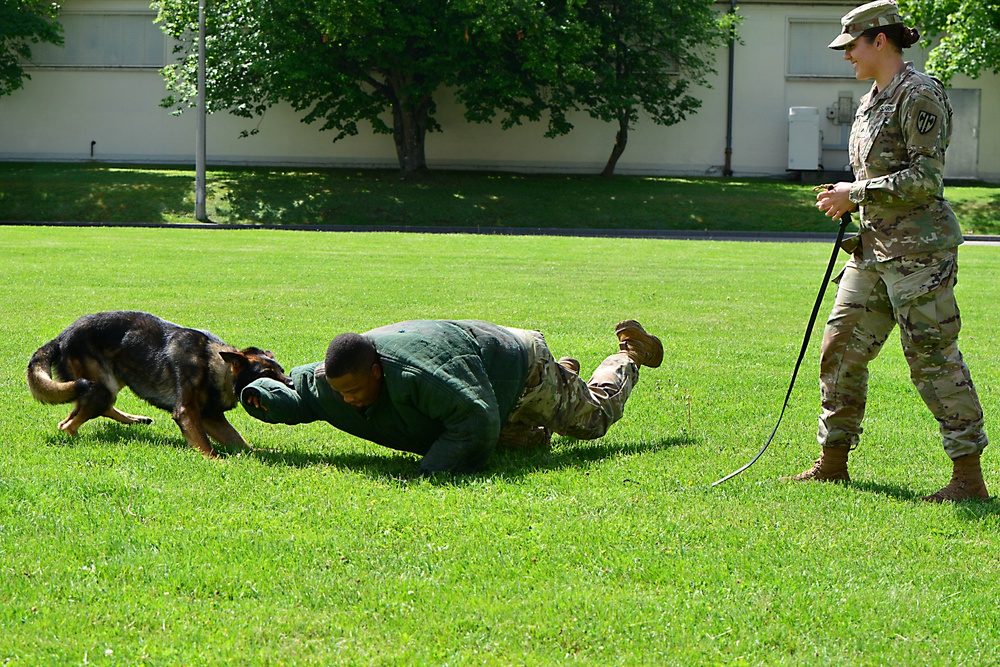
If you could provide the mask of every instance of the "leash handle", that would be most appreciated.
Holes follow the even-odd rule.
[[[776,434],[788,405],[798,372],[807,350],[813,328],[835,265],[838,251],[843,241],[846,229],[851,221],[851,215],[849,211],[841,216],[838,234],[820,289],[807,325],[801,347],[778,419],[770,435],[758,453],[748,462],[737,470],[714,482],[711,486],[714,487],[740,474],[750,467],[757,461],[770,445]],[[822,186],[829,190],[832,186]]]

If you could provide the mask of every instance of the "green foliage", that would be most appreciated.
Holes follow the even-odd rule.
[[[574,89],[568,98],[586,110],[593,117],[619,126],[615,149],[605,171],[605,176],[610,176],[618,159],[624,151],[629,129],[639,120],[640,111],[657,124],[672,125],[684,120],[689,113],[695,113],[702,103],[692,92],[694,86],[707,86],[707,75],[716,73],[713,65],[715,48],[726,42],[726,38],[735,39],[736,14],[717,14],[714,0],[690,0],[683,2],[668,0],[592,0],[583,4],[584,20],[592,32],[593,44],[583,63],[592,73],[591,79],[572,84]]]
[[[1000,5],[996,1],[970,0],[901,0],[899,4],[906,15],[909,23],[921,29],[925,44],[930,44],[932,38],[941,35],[940,43],[932,49],[927,65],[928,71],[946,82],[959,72],[975,79],[985,72],[1000,73]]]
[[[692,85],[706,85],[706,74],[713,73],[711,46],[723,40],[724,32],[713,10],[714,2],[679,3],[662,0],[642,0],[636,1],[605,0],[586,4],[590,24],[596,28],[596,47],[590,55],[595,76],[591,87],[582,88],[580,99],[594,117],[607,122],[617,121],[620,109],[630,110],[630,122],[635,122],[640,109],[661,125],[671,125],[683,119],[686,113],[696,110],[701,103],[687,93]]]
[[[333,131],[335,140],[358,133],[358,122],[368,122],[376,133],[392,134],[404,174],[426,170],[424,151],[425,133],[441,129],[435,118],[434,94],[446,85],[459,87],[490,75],[518,83],[496,103],[502,106],[521,93],[533,93],[515,35],[518,28],[508,24],[486,26],[494,40],[515,52],[509,63],[485,60],[474,38],[484,16],[498,16],[493,0],[466,0],[454,2],[368,0],[361,2],[305,0],[221,0],[209,4],[207,41],[211,110],[227,109],[246,118],[259,116],[277,102],[287,102],[304,114],[304,122],[322,122],[321,129]],[[193,98],[197,62],[191,3],[180,0],[155,1],[165,31],[178,40],[182,61],[165,69],[168,84],[189,104]],[[544,14],[542,6],[520,1],[530,17]]]
[[[521,55],[533,75],[529,82],[535,88],[517,89],[518,79],[478,77],[459,87],[458,97],[466,106],[470,120],[491,120],[498,99],[506,100],[504,128],[526,120],[537,121],[547,116],[547,137],[566,134],[574,128],[567,115],[580,108],[599,120],[618,125],[616,149],[605,175],[611,175],[615,162],[624,150],[628,131],[643,112],[658,124],[673,125],[701,106],[691,88],[707,84],[707,75],[713,73],[712,53],[735,29],[737,17],[731,14],[717,15],[711,0],[687,0],[681,3],[662,0],[587,0],[547,6],[542,26],[536,22],[531,31],[518,30],[517,35],[525,40]],[[493,26],[510,21],[510,16],[483,16],[476,24],[490,29],[478,35],[479,43],[499,46],[489,57],[503,62],[507,54],[501,42],[491,38]],[[537,83],[541,83],[544,97],[536,97]],[[533,103],[518,107],[518,100],[529,100]]]
[[[62,45],[62,26],[54,20],[59,10],[59,5],[45,0],[0,0],[0,97],[7,95],[23,87],[23,82],[31,77],[23,70],[23,64],[31,60],[31,45],[43,42]]]
[[[467,119],[478,122],[491,122],[498,112],[502,112],[501,125],[506,129],[526,121],[546,121],[546,136],[557,136],[572,130],[565,115],[575,107],[571,96],[572,84],[593,77],[583,60],[592,44],[591,28],[584,19],[583,8],[585,1],[575,0],[547,3],[530,0],[514,0],[510,2],[486,2],[469,24],[468,39],[470,45],[479,55],[479,65],[463,70],[452,84],[456,89],[456,98],[465,105]]]
[[[714,489],[709,484],[748,460],[772,429],[830,247],[824,244],[728,243],[417,234],[331,234],[229,229],[79,229],[4,227],[0,235],[0,411],[0,662],[13,665],[667,665],[991,665],[1000,651],[1000,570],[994,568],[1000,507],[992,503],[934,506],[916,500],[946,483],[950,471],[934,422],[909,382],[905,359],[893,340],[873,365],[864,440],[852,456],[852,485],[786,484],[776,478],[808,467],[816,454],[818,328],[778,436],[764,458],[740,477]],[[600,441],[556,439],[550,451],[500,453],[483,475],[426,481],[416,477],[416,459],[315,425],[279,428],[231,411],[230,420],[261,452],[210,462],[189,449],[169,416],[122,391],[118,407],[155,418],[154,425],[126,428],[103,419],[85,425],[76,439],[62,436],[55,426],[70,408],[33,402],[23,382],[30,353],[81,314],[112,308],[142,308],[186,325],[207,328],[234,345],[266,345],[288,366],[317,360],[334,334],[412,317],[481,317],[516,326],[538,326],[557,354],[573,354],[590,370],[617,346],[611,329],[619,317],[636,317],[665,340],[665,365],[643,373],[624,418]],[[1000,418],[1000,320],[994,316],[1000,257],[995,247],[961,249],[962,347],[992,428]],[[997,458],[987,448],[983,467],[992,492],[1000,491]]]
[[[435,95],[448,86],[472,122],[499,120],[505,129],[528,120],[547,122],[549,137],[572,130],[566,114],[581,107],[604,120],[618,119],[622,108],[631,124],[641,108],[662,124],[678,122],[699,103],[688,91],[691,85],[702,84],[711,70],[707,56],[732,19],[718,19],[706,0],[677,3],[660,0],[618,4],[599,0],[434,0],[366,0],[359,2],[312,0],[216,0],[208,4],[207,27],[209,109],[254,119],[278,102],[287,102],[303,114],[303,119],[333,133],[334,141],[359,133],[359,122],[394,138],[401,169],[408,174],[426,170],[425,133],[442,129],[436,119]],[[162,28],[178,42],[179,62],[164,69],[167,83],[177,96],[166,99],[167,106],[191,104],[195,97],[196,39],[194,3],[183,0],[155,0]]]

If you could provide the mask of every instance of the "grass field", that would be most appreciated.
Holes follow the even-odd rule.
[[[398,172],[321,169],[230,168],[210,170],[207,177],[207,213],[212,222],[227,224],[382,226],[491,228],[546,228],[716,230],[796,232],[836,232],[836,226],[807,205],[816,200],[811,185],[772,179],[666,178],[631,176],[614,177],[435,171],[419,182],[401,181]],[[194,174],[190,169],[88,164],[0,163],[0,221],[194,223]],[[1000,185],[951,186],[946,189],[966,234],[1000,234]]]
[[[776,478],[808,467],[815,456],[818,341],[814,341],[777,440],[753,469],[717,488],[709,484],[749,460],[773,426],[829,250],[825,244],[768,244],[454,235],[328,234],[264,230],[14,228],[0,230],[0,338],[0,658],[10,665],[312,664],[317,665],[997,665],[1000,658],[999,502],[929,505],[918,500],[946,483],[950,470],[931,418],[912,389],[895,335],[872,368],[870,411],[861,448],[852,456],[852,485],[786,484]],[[185,325],[208,328],[231,344],[268,346],[287,367],[319,359],[332,335],[414,317],[474,317],[543,330],[555,354],[574,354],[590,369],[615,348],[613,323],[634,316],[665,341],[665,365],[644,372],[623,420],[599,442],[556,439],[550,452],[501,452],[485,474],[433,481],[416,477],[416,459],[313,425],[283,428],[254,421],[237,408],[230,421],[262,451],[211,462],[188,448],[170,417],[122,391],[119,407],[155,418],[152,427],[90,422],[71,440],[55,429],[69,407],[35,404],[23,383],[29,355],[81,314],[115,308],[144,309]],[[962,346],[994,432],[1000,420],[1000,313],[995,306],[1000,247],[965,246],[958,295],[965,317]],[[1000,492],[997,460],[989,449],[983,463],[992,492]]]

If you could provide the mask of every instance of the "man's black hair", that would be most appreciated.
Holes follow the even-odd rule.
[[[335,378],[350,374],[355,374],[369,371],[378,361],[378,355],[373,343],[359,334],[351,333],[345,333],[339,335],[332,340],[328,347],[325,360],[325,374],[327,378]]]

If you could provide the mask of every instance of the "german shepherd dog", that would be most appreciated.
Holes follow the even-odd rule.
[[[76,402],[69,416],[60,422],[59,428],[72,436],[90,419],[105,416],[123,424],[152,423],[152,418],[120,412],[114,406],[117,393],[124,385],[150,404],[170,412],[188,443],[209,458],[217,456],[208,437],[224,445],[249,447],[241,435],[226,419],[225,412],[237,406],[241,390],[256,379],[267,377],[291,386],[292,382],[271,352],[252,347],[241,350],[228,345],[208,331],[185,328],[147,313],[135,311],[112,311],[83,316],[34,353],[27,368],[27,382],[33,398],[45,404]],[[53,380],[52,369],[61,381]]]

